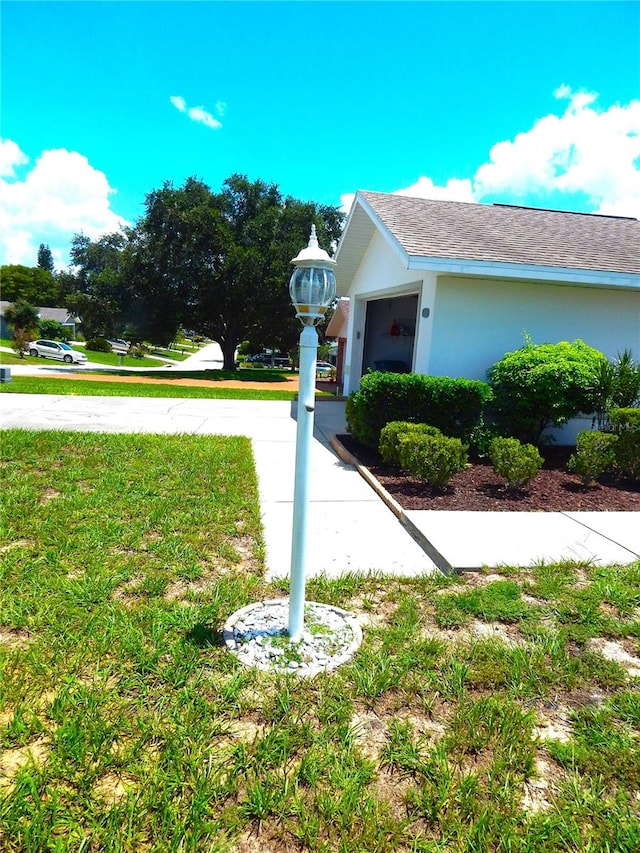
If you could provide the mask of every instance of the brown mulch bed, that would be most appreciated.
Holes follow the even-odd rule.
[[[591,488],[584,487],[579,477],[566,472],[565,465],[574,448],[556,447],[541,448],[541,453],[545,459],[544,465],[535,478],[525,489],[514,493],[507,490],[502,479],[494,473],[490,462],[476,462],[469,464],[466,470],[454,476],[445,490],[438,491],[395,467],[382,462],[377,452],[360,444],[348,434],[336,436],[340,442],[362,465],[367,467],[376,479],[404,510],[534,511],[640,511],[640,483],[627,481],[609,474],[600,477],[596,486]]]

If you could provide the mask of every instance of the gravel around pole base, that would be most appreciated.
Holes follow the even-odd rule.
[[[297,642],[290,641],[288,633],[289,599],[273,599],[251,604],[235,612],[224,625],[223,634],[225,645],[244,665],[268,671],[306,676],[313,676],[322,672],[328,672],[349,661],[362,642],[362,632],[355,616],[335,606],[313,602],[306,602],[303,637]]]

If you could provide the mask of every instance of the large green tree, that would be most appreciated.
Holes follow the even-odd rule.
[[[42,269],[46,270],[53,274],[54,272],[54,266],[53,255],[49,246],[45,244],[40,244],[37,259],[37,266]]]
[[[2,299],[9,301],[22,299],[34,305],[54,307],[58,305],[59,289],[58,283],[51,272],[40,267],[29,267],[21,265],[5,265],[0,268],[0,277],[2,285]]]
[[[16,300],[6,308],[4,316],[7,323],[12,326],[15,333],[19,330],[26,332],[32,332],[38,327],[39,319],[38,309],[34,306],[22,298]]]
[[[288,296],[288,280],[292,270],[289,262],[307,242],[311,224],[315,223],[321,244],[328,249],[338,240],[342,225],[342,215],[337,208],[282,197],[277,185],[258,181],[251,182],[243,175],[231,175],[217,194],[197,178],[188,178],[182,187],[176,188],[169,182],[147,196],[144,215],[132,233],[125,261],[125,277],[133,290],[141,322],[147,322],[150,336],[169,340],[181,323],[205,334],[221,345],[225,369],[234,369],[236,348],[243,339],[288,349],[295,343],[299,328]]]
[[[80,318],[85,336],[106,335],[118,332],[122,325],[128,299],[128,292],[122,276],[123,251],[127,243],[127,236],[119,231],[92,241],[84,234],[76,234],[72,241],[70,255],[75,270],[58,276],[61,290],[65,293],[65,304],[69,311]]]

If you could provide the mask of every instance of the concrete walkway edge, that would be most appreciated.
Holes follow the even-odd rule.
[[[356,458],[342,444],[336,436],[332,435],[330,439],[331,446],[340,458],[347,464],[352,465],[394,514],[416,542],[425,552],[442,573],[448,575],[457,574],[456,570],[449,562],[432,544],[406,514],[401,506],[371,473],[367,467],[360,464]]]
[[[556,562],[566,559],[605,564],[630,564],[640,559],[640,527],[637,514],[630,512],[485,512],[457,511],[405,511],[368,470],[341,443],[334,434],[330,444],[342,460],[354,467],[387,506],[442,573],[448,575],[504,565],[530,565],[543,562]]]

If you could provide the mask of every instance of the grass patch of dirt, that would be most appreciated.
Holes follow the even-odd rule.
[[[37,850],[203,851],[257,853],[300,851],[396,853],[446,852],[588,850],[636,853],[640,838],[640,566],[593,566],[572,562],[408,579],[378,576],[309,579],[308,595],[350,610],[363,624],[363,643],[350,663],[310,679],[245,669],[220,641],[227,616],[249,603],[286,594],[286,585],[263,580],[257,485],[247,442],[216,437],[116,436],[10,431],[3,438],[4,469],[0,499],[7,524],[2,539],[0,769],[0,850],[15,853]],[[39,500],[49,488],[60,492],[59,500]]]

